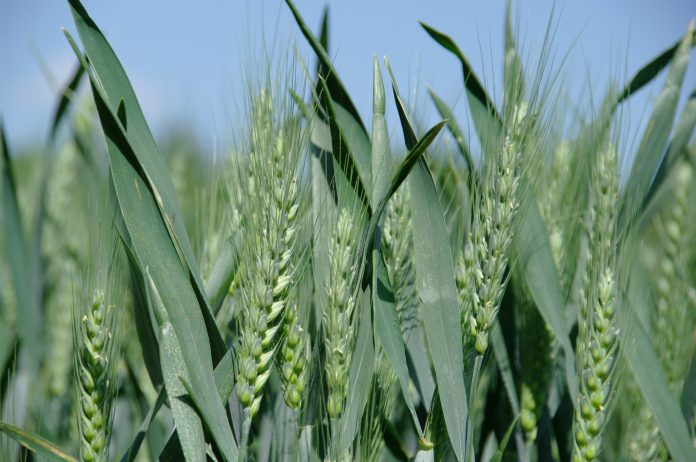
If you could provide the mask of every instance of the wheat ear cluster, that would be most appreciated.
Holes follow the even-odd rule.
[[[355,246],[350,213],[346,208],[340,210],[337,224],[330,242],[329,253],[329,286],[327,290],[328,299],[322,318],[325,335],[326,359],[326,381],[328,392],[327,411],[330,418],[336,418],[341,415],[343,408],[343,402],[347,392],[347,378],[351,362],[354,332],[352,317],[356,301],[353,289],[356,266],[354,262],[354,252]]]
[[[108,460],[113,388],[114,360],[114,343],[112,335],[113,317],[113,307],[105,303],[104,292],[96,291],[93,296],[92,303],[79,322],[77,345],[80,352],[77,361],[79,411],[78,424],[80,439],[80,452],[83,460],[87,462],[104,462]]]
[[[474,288],[470,293],[473,308],[469,320],[469,329],[477,354],[484,354],[488,348],[488,334],[495,321],[505,288],[505,269],[509,259],[509,251],[513,235],[513,226],[520,202],[519,193],[523,142],[522,129],[526,115],[526,108],[524,104],[516,106],[511,129],[505,138],[501,155],[486,172],[478,217],[474,221],[473,235],[475,252],[475,266],[472,272]]]
[[[403,336],[407,338],[409,332],[418,321],[417,308],[417,297],[415,285],[415,271],[413,263],[411,222],[410,213],[410,193],[407,185],[402,185],[391,198],[388,204],[383,230],[383,244],[385,260],[395,299],[397,312]]]
[[[564,267],[565,257],[565,242],[563,221],[558,216],[558,211],[563,209],[563,204],[561,200],[563,189],[568,178],[569,172],[569,166],[570,148],[567,142],[561,142],[553,153],[553,159],[550,174],[550,181],[548,187],[545,191],[544,199],[541,203],[540,211],[548,228],[551,251],[557,268],[560,272],[563,285],[567,282],[563,280],[565,277]]]
[[[684,378],[687,371],[689,355],[689,342],[675,342],[674,338],[689,338],[693,325],[694,315],[689,311],[694,309],[686,289],[688,282],[685,271],[684,250],[688,245],[687,227],[688,193],[693,177],[693,168],[689,162],[681,162],[675,166],[674,184],[672,192],[673,203],[657,221],[661,232],[662,253],[655,272],[656,284],[656,311],[653,318],[653,343],[673,392],[678,396],[682,389]],[[649,408],[642,407],[637,417],[636,428],[629,445],[629,451],[633,460],[668,460],[668,454],[657,425]]]
[[[551,381],[555,363],[555,354],[556,346],[547,324],[536,310],[528,294],[520,295],[521,324],[523,327],[521,357],[522,366],[520,392],[520,424],[524,432],[527,444],[531,445],[536,441],[538,434],[538,424],[544,410],[543,404],[547,399],[550,381]]]
[[[240,402],[251,418],[258,412],[264,387],[270,375],[280,329],[288,300],[292,271],[293,246],[296,229],[296,217],[298,209],[297,183],[288,170],[287,160],[294,158],[289,151],[297,148],[285,135],[282,127],[276,127],[273,118],[273,107],[269,93],[262,92],[254,112],[253,151],[253,172],[261,197],[261,209],[252,211],[248,214],[259,234],[253,237],[249,256],[250,262],[246,271],[246,281],[242,283],[244,308],[242,316],[241,343],[237,381],[237,391]]]
[[[688,248],[687,222],[688,194],[693,177],[693,167],[687,162],[682,162],[675,169],[676,176],[673,192],[673,203],[663,220],[664,236],[662,240],[664,251],[658,270],[656,314],[654,319],[656,350],[666,371],[668,380],[674,391],[679,393],[688,365],[688,354],[689,346],[688,342],[674,342],[673,338],[689,338],[693,324],[693,314],[689,313],[691,308],[686,291],[688,280],[685,272],[684,249]]]
[[[574,461],[592,461],[597,460],[613,388],[613,374],[616,369],[619,331],[616,325],[616,304],[617,288],[615,276],[616,218],[615,212],[618,196],[618,166],[616,146],[610,145],[599,152],[592,179],[591,231],[589,264],[594,269],[589,274],[579,320],[578,346],[577,351],[580,387],[574,418]]]

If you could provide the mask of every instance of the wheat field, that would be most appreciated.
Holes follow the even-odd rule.
[[[686,87],[684,78],[696,41],[693,20],[672,46],[621,81],[591,84],[601,103],[595,112],[559,103],[563,71],[526,61],[518,47],[509,4],[502,22],[505,34],[502,96],[488,89],[453,39],[434,25],[420,24],[444,56],[460,64],[468,121],[455,120],[453,105],[429,88],[429,102],[442,120],[431,127],[420,127],[419,108],[403,99],[388,60],[374,57],[371,119],[362,119],[328,51],[328,9],[315,35],[291,0],[285,2],[313,53],[316,67],[295,56],[238,85],[248,89],[242,122],[226,155],[212,161],[179,139],[163,148],[154,139],[127,74],[106,38],[79,0],[67,1],[78,35],[64,34],[77,66],[59,96],[52,125],[52,153],[15,156],[0,125],[0,460],[103,461],[342,461],[346,460],[485,461],[696,461],[696,148],[696,89]],[[647,112],[647,123],[635,144],[622,135],[623,106],[632,96],[663,74],[667,76]],[[80,84],[89,88],[86,98],[77,97]]]

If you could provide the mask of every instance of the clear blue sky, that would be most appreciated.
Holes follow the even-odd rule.
[[[206,146],[220,145],[227,138],[246,84],[241,80],[257,52],[265,48],[279,51],[296,42],[302,57],[312,57],[283,0],[185,0],[84,0],[86,7],[111,42],[128,73],[145,113],[158,137],[175,122],[192,126]],[[371,102],[372,56],[388,55],[403,91],[407,89],[420,100],[424,122],[434,123],[436,115],[425,95],[428,85],[449,101],[458,100],[458,112],[464,111],[460,68],[453,57],[434,43],[417,24],[419,19],[453,36],[477,70],[491,84],[501,79],[504,0],[428,1],[397,0],[327,1],[331,9],[331,55],[361,113],[369,120]],[[524,48],[533,56],[540,49],[550,12],[555,3],[557,31],[553,46],[559,60],[568,52],[565,74],[574,85],[582,85],[589,75],[596,90],[604,90],[610,76],[629,75],[684,34],[689,20],[696,15],[696,0],[591,0],[579,1],[521,0],[513,3]],[[64,26],[74,32],[67,2],[51,0],[2,0],[0,19],[0,53],[4,70],[0,74],[0,113],[12,143],[17,146],[45,138],[57,88],[67,77],[75,61],[60,29]],[[297,4],[309,25],[317,30],[324,1],[297,0]],[[635,126],[660,87],[647,88],[631,107],[631,126]],[[690,93],[696,86],[696,53],[692,53],[692,64],[687,75],[686,90]],[[43,59],[51,77],[40,67]]]

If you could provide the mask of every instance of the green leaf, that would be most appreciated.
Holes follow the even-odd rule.
[[[680,157],[686,157],[689,142],[696,126],[696,89],[694,89],[689,97],[675,126],[669,146],[666,154],[660,163],[657,173],[648,193],[646,199],[646,203],[642,218],[647,222],[650,217],[660,209],[666,198],[672,196],[668,193],[670,188],[662,188],[671,168]]]
[[[38,342],[32,341],[34,335],[39,331],[39,307],[33,298],[33,277],[30,254],[25,233],[22,226],[23,221],[19,207],[17,195],[17,186],[12,169],[12,162],[2,121],[0,121],[0,194],[3,230],[3,236],[2,240],[9,263],[17,304],[20,340],[28,353],[33,365],[38,365],[39,357]]]
[[[201,309],[190,309],[197,306],[198,302],[189,278],[190,273],[183,267],[151,193],[144,181],[131,162],[134,155],[114,116],[103,100],[100,91],[92,84],[93,93],[106,138],[109,157],[111,177],[121,213],[139,266],[148,272],[152,287],[156,288],[167,318],[158,315],[157,304],[151,305],[161,330],[165,324],[171,324],[173,334],[167,353],[180,356],[170,360],[160,359],[169,396],[178,396],[178,386],[167,380],[167,375],[178,377],[182,372],[174,366],[185,365],[192,387],[204,397],[201,413],[206,422],[226,422],[225,412],[214,385],[210,344]],[[227,425],[223,435],[219,435],[216,428],[210,428],[219,448],[229,460],[236,458],[236,448],[231,430]],[[185,344],[186,348],[176,350],[174,340],[180,345]],[[163,350],[160,344],[160,356]]]
[[[452,110],[445,101],[440,98],[432,89],[428,89],[428,92],[441,118],[447,120],[447,127],[455,141],[457,145],[459,152],[463,156],[471,176],[473,178],[477,175],[476,166],[474,162],[466,140],[462,131],[455,118]]]
[[[347,147],[354,162],[358,173],[364,185],[372,185],[373,181],[371,171],[371,147],[369,139],[352,115],[340,105],[334,103],[333,108],[337,124],[340,128],[343,141]]]
[[[539,211],[536,199],[529,191],[523,204],[524,210],[519,230],[513,238],[513,243],[517,256],[517,264],[531,294],[535,305],[539,312],[563,350],[564,356],[565,376],[571,398],[575,400],[578,390],[574,351],[568,335],[563,316],[563,312],[565,305],[558,274],[549,243],[548,231]]]
[[[55,142],[58,129],[68,110],[81,81],[85,70],[83,66],[78,62],[69,80],[61,90],[60,95],[52,120],[49,138],[51,143]]]
[[[468,418],[468,413],[464,380],[462,336],[454,276],[454,271],[445,222],[432,178],[424,160],[420,159],[409,177],[412,216],[414,260],[416,272],[417,289],[422,305],[422,316],[428,345],[435,372],[435,376],[442,402],[446,403],[442,410],[447,428],[455,453],[460,461],[465,461],[466,422]]]
[[[321,24],[319,36],[319,44],[328,56],[329,52],[329,6],[327,3],[324,8],[321,20]],[[320,75],[325,76],[329,73],[329,69],[326,69],[321,60],[317,60],[316,71],[316,75],[319,76]]]
[[[153,386],[158,387],[162,385],[163,380],[156,329],[151,318],[147,293],[147,283],[140,268],[121,216],[116,221],[119,234],[129,262],[130,279],[133,296],[133,313],[135,326],[143,357],[144,363]],[[110,186],[113,190],[113,185],[111,181]]]
[[[376,56],[373,59],[373,106],[372,127],[371,150],[371,176],[373,181],[371,191],[372,204],[377,204],[381,198],[385,195],[389,186],[391,178],[391,169],[392,157],[388,132],[385,116],[386,101],[384,87],[379,62]]]
[[[409,377],[404,344],[396,310],[395,302],[386,267],[380,251],[376,249],[373,252],[373,294],[374,326],[375,336],[380,342],[387,358],[395,371],[400,383],[402,394],[413,421],[414,427],[418,433],[419,437],[423,437],[423,431],[419,422],[409,388]]]
[[[626,198],[630,199],[630,204],[636,207],[641,207],[660,163],[673,123],[681,89],[688,64],[692,37],[693,23],[691,23],[686,35],[677,49],[674,55],[672,64],[664,86],[657,98],[653,111],[649,120],[637,151],[625,189]],[[629,213],[633,210],[625,210],[622,214]]]
[[[214,377],[216,389],[223,402],[227,402],[231,397],[230,407],[241,416],[239,403],[232,394],[234,387],[236,372],[231,349],[226,354],[217,365],[214,371]],[[179,443],[178,434],[176,428],[162,450],[160,457],[161,460],[179,460],[182,456],[182,449]],[[233,415],[233,423],[241,430],[241,421],[235,422]]]
[[[366,210],[370,211],[369,192],[365,185],[370,183],[361,174],[350,147],[346,143],[346,138],[341,125],[338,120],[336,109],[332,100],[325,81],[320,77],[320,82],[322,89],[320,96],[322,100],[323,105],[327,112],[330,131],[331,135],[332,153],[335,161],[334,166],[338,165],[343,172],[358,199],[360,203]],[[337,185],[340,191],[340,185]]]
[[[501,462],[506,448],[507,448],[510,438],[519,418],[520,417],[516,417],[511,423],[509,427],[499,445],[498,449],[492,457],[491,456],[490,462]]]
[[[658,56],[641,68],[634,76],[619,95],[616,106],[627,99],[653,80],[665,67],[667,67],[677,53],[679,48],[684,41],[680,39],[671,47],[664,51]],[[691,31],[691,47],[696,46],[696,32]]]
[[[696,354],[692,354],[687,374],[682,387],[681,398],[681,408],[686,422],[692,422],[694,418],[694,414],[696,411]]]
[[[154,282],[146,267],[146,274],[151,299],[159,327],[159,351],[162,364],[164,384],[169,398],[169,402],[178,436],[186,461],[205,461],[205,451],[206,445],[203,427],[199,416],[191,405],[185,400],[186,390],[180,379],[189,376],[183,357],[182,348],[170,321],[165,307]]]
[[[8,327],[4,319],[0,325],[0,375],[4,376],[5,366],[15,349],[15,334]],[[2,307],[0,304],[0,310]]]
[[[499,322],[496,322],[491,332],[491,339],[493,350],[497,365],[506,393],[508,397],[513,414],[518,415],[520,412],[520,406],[513,375],[505,343]]]
[[[163,386],[159,391],[155,402],[146,415],[133,441],[120,460],[122,462],[133,462],[137,456],[139,450],[146,436],[152,421],[156,416],[166,398],[166,394]]]
[[[426,410],[430,408],[435,389],[435,383],[427,350],[424,341],[424,333],[421,324],[419,323],[412,328],[410,335],[406,340],[406,345],[407,359],[409,366],[410,375],[419,394],[423,405]]]
[[[185,227],[183,216],[180,210],[164,158],[162,157],[147,124],[132,87],[122,66],[110,45],[82,5],[79,0],[69,0],[72,13],[77,30],[84,46],[89,63],[90,80],[100,93],[105,105],[114,116],[113,129],[121,131],[132,151],[130,160],[143,178],[154,199],[170,239],[173,243],[181,262],[194,281],[193,288],[204,319],[215,363],[224,355],[226,349],[207,302],[201,278]],[[87,64],[82,55],[78,53],[83,65]]]
[[[448,404],[442,408],[444,420],[454,452],[460,461],[466,461],[467,430],[469,417],[464,378],[462,335],[451,251],[444,217],[432,177],[424,159],[418,156],[415,166],[408,177],[411,194],[414,263],[416,272],[417,291],[421,300],[421,310],[427,342],[434,368],[440,400]],[[406,114],[404,106],[393,81],[393,94],[400,118],[407,148],[415,150],[415,134]]]
[[[358,112],[333,65],[331,60],[321,42],[318,40],[307,26],[301,16],[293,1],[286,0],[286,3],[289,7],[302,33],[317,56],[320,65],[327,70],[326,74],[319,74],[325,79],[332,100],[345,109],[352,117],[359,126],[362,131],[367,135],[367,130],[361,120]],[[324,18],[328,18],[326,14]]]
[[[496,109],[494,104],[481,83],[467,59],[451,37],[425,24],[420,22],[425,31],[439,44],[457,57],[461,64],[467,99],[474,125],[485,154],[491,152],[488,148],[491,144],[500,137],[502,130],[502,120]]]
[[[343,455],[350,447],[357,434],[362,416],[369,397],[372,378],[374,372],[375,354],[373,331],[371,317],[371,306],[369,292],[365,292],[360,299],[360,313],[358,331],[351,362],[348,380],[348,393],[346,398],[343,412],[340,417],[338,423],[340,431],[338,438],[339,443],[338,454]]]
[[[12,425],[0,421],[0,432],[15,440],[24,447],[30,450],[36,454],[51,461],[60,462],[78,462],[77,459],[64,453],[58,448],[51,443],[40,436],[30,432],[25,431]]]
[[[665,374],[659,359],[651,345],[650,339],[640,323],[633,320],[623,320],[622,330],[632,334],[621,350],[627,359],[630,368],[641,392],[652,413],[673,460],[696,460],[696,450],[692,445],[687,426],[680,408],[674,395],[671,391]],[[631,303],[640,304],[640,300],[636,298]]]
[[[407,154],[405,158],[394,174],[387,192],[376,206],[366,229],[366,237],[361,240],[361,248],[358,253],[362,258],[367,259],[368,253],[372,246],[373,240],[379,224],[380,218],[386,208],[388,201],[408,176],[416,163],[421,159],[427,148],[434,140],[446,122],[442,121],[433,127],[419,140],[415,142],[415,135],[413,135],[414,143]]]

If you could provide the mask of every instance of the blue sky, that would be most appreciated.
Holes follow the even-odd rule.
[[[174,123],[192,127],[206,147],[220,146],[229,137],[245,88],[244,75],[252,71],[262,49],[272,49],[281,54],[292,44],[297,44],[300,55],[314,61],[283,0],[187,0],[130,0],[110,1],[84,0],[85,6],[107,36],[129,74],[144,111],[157,136],[162,137]],[[331,56],[360,111],[369,121],[373,55],[388,55],[402,90],[418,100],[422,122],[432,124],[437,117],[425,94],[430,86],[448,101],[457,101],[457,111],[464,114],[460,68],[454,58],[434,43],[417,24],[419,19],[453,36],[488,85],[497,85],[502,76],[502,55],[504,0],[428,1],[392,0],[327,1],[331,9]],[[557,62],[568,55],[562,72],[572,89],[584,86],[589,78],[594,89],[601,92],[611,77],[626,77],[682,36],[691,17],[696,17],[696,2],[689,0],[593,0],[577,1],[523,0],[514,2],[519,39],[528,56],[533,57],[540,50],[551,8],[555,6],[555,36],[553,44]],[[0,54],[4,66],[0,76],[0,113],[12,144],[19,146],[45,139],[57,88],[67,77],[75,61],[60,28],[74,29],[66,1],[4,0],[0,17]],[[651,86],[631,103],[629,126],[638,127],[659,87]],[[297,0],[297,5],[308,24],[317,30],[324,1]],[[696,64],[692,63],[686,78],[686,94],[696,87]]]

